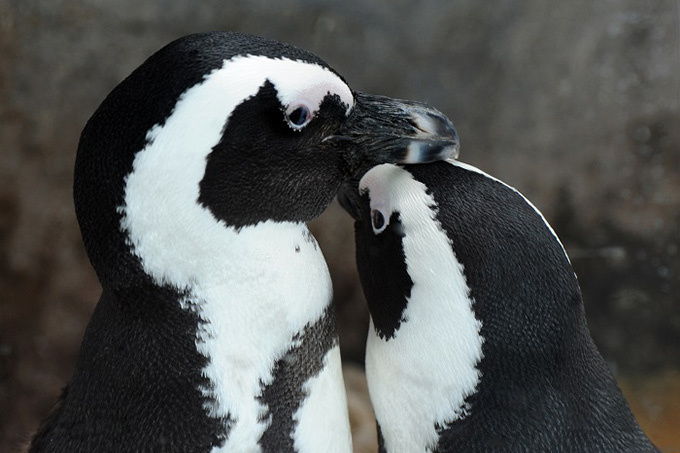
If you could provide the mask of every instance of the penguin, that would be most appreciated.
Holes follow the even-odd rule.
[[[351,439],[328,271],[321,250],[305,223],[323,213],[343,181],[365,166],[385,162],[424,162],[451,157],[457,153],[456,129],[444,115],[427,105],[352,91],[343,78],[321,59],[305,50],[264,38],[230,32],[209,32],[179,38],[150,57],[106,97],[82,130],[74,171],[74,206],[87,253],[102,287],[102,294],[87,327],[73,375],[55,407],[32,440],[30,452],[351,452]]]
[[[371,315],[365,364],[370,396],[377,417],[380,452],[642,452],[657,451],[639,427],[612,374],[592,340],[586,322],[580,288],[563,245],[540,212],[516,190],[464,162],[448,161],[416,166],[387,163],[374,166],[357,182],[344,184],[338,196],[343,207],[355,218],[356,263]]]

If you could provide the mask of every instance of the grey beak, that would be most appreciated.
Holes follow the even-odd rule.
[[[349,118],[337,134],[327,138],[333,140],[346,140],[352,143],[352,149],[350,166],[356,169],[383,163],[398,163],[405,164],[424,163],[448,159],[455,159],[459,153],[459,138],[454,126],[445,115],[428,105],[423,103],[355,92],[355,104]]]

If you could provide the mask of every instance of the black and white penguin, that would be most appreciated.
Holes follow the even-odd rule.
[[[379,428],[380,452],[624,452],[656,451],[653,445],[640,429],[610,371],[593,342],[588,331],[579,285],[563,246],[540,212],[516,190],[471,166],[458,162],[440,162],[421,166],[378,165],[363,175],[358,186],[346,184],[338,195],[343,206],[356,220],[357,265],[371,316],[366,355],[366,374]]]
[[[104,291],[85,333],[75,372],[54,410],[33,439],[31,452],[285,452],[351,452],[351,439],[331,297],[331,283],[324,257],[304,223],[322,213],[343,181],[364,165],[386,162],[419,162],[449,157],[457,152],[457,138],[451,122],[427,105],[354,92],[323,60],[301,49],[262,38],[226,32],[216,32],[182,37],[154,54],[109,94],[83,129],[75,164],[74,202],[85,246]]]

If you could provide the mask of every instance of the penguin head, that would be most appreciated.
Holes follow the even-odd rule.
[[[381,162],[426,162],[456,155],[459,143],[452,125],[442,114],[423,104],[396,100],[352,91],[343,79],[321,59],[301,49],[263,38],[227,32],[213,32],[182,37],[155,53],[110,93],[85,126],[79,143],[74,176],[74,202],[87,252],[103,285],[119,285],[134,280],[140,265],[129,250],[136,247],[136,255],[149,254],[134,236],[156,237],[169,248],[182,241],[210,242],[210,229],[221,228],[241,229],[267,222],[303,222],[318,216],[331,201],[343,181],[361,169]]]
[[[377,333],[384,338],[391,338],[408,316],[406,310],[415,287],[419,285],[444,294],[454,294],[474,311],[474,316],[483,326],[479,332],[485,339],[485,347],[493,357],[505,357],[510,350],[514,354],[539,356],[564,344],[564,339],[578,331],[581,336],[585,324],[579,286],[563,246],[541,213],[515,189],[473,167],[460,162],[449,161],[420,165],[381,164],[368,171],[359,181],[345,183],[338,196],[341,205],[355,220],[358,270]],[[455,297],[428,300],[432,312],[438,311],[437,304],[448,304]],[[453,319],[441,321],[453,325]]]

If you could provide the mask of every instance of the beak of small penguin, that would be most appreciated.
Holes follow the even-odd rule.
[[[446,116],[427,104],[356,92],[354,108],[346,122],[338,133],[326,139],[350,144],[348,160],[353,174],[359,174],[374,165],[382,163],[394,163],[407,164],[424,163],[457,158],[459,151],[459,138],[454,126]]]

